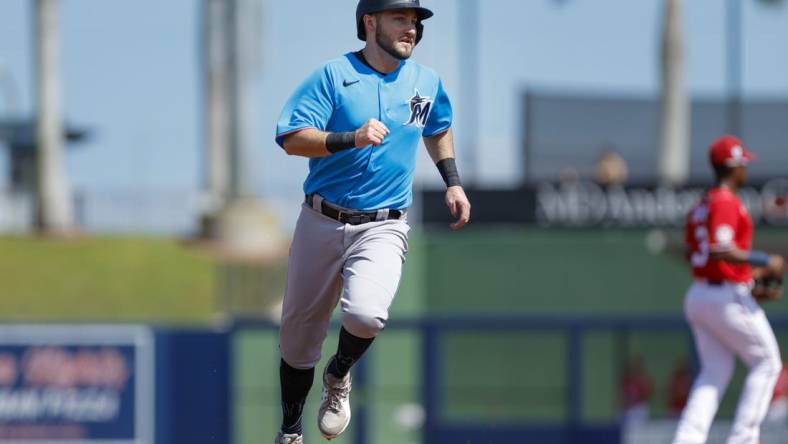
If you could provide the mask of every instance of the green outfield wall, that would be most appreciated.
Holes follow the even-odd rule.
[[[459,232],[421,230],[412,235],[402,284],[391,313],[391,318],[426,315],[528,313],[555,316],[616,316],[681,315],[684,290],[691,281],[682,259],[681,234],[677,231],[627,230],[547,230],[520,228],[470,229]],[[444,389],[447,419],[460,422],[556,422],[567,418],[566,377],[567,335],[553,331],[510,333],[461,332],[448,334],[442,343],[443,371],[440,379]],[[583,368],[582,417],[585,422],[614,422],[619,414],[618,385],[621,370],[630,357],[640,356],[656,387],[650,404],[653,417],[665,417],[668,377],[678,359],[693,359],[693,349],[688,330],[661,332],[597,332],[583,336]],[[385,331],[377,340],[369,357],[369,386],[364,393],[354,393],[354,402],[373,407],[369,435],[372,444],[420,443],[417,426],[420,397],[420,339],[417,332]],[[276,337],[271,332],[245,331],[236,337],[236,401],[240,414],[236,416],[237,443],[250,444],[275,432],[279,419]],[[755,241],[760,248],[783,250],[788,242],[788,232],[774,229],[760,232]],[[731,417],[745,371],[739,365],[719,413]],[[315,437],[316,404],[320,394],[319,380],[312,389],[305,423],[308,433]],[[767,305],[767,313],[788,313],[788,303],[784,300]],[[324,358],[333,353],[337,336],[332,332],[324,348]],[[778,332],[779,339],[788,344],[788,332]]]

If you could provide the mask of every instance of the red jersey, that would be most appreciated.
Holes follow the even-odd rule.
[[[670,377],[668,385],[668,405],[670,413],[674,416],[679,416],[686,405],[693,382],[693,375],[686,365],[682,365],[674,370]]]
[[[773,394],[772,401],[781,398],[788,397],[788,366],[784,365],[780,373],[777,381],[773,390]]]
[[[645,374],[627,374],[622,378],[621,385],[621,392],[622,402],[625,408],[636,406],[649,400],[653,391],[653,384],[649,376]]]
[[[737,283],[749,283],[752,278],[752,267],[748,264],[734,264],[709,258],[709,253],[728,250],[734,247],[748,252],[751,248],[754,229],[752,220],[746,208],[735,194],[728,189],[719,187],[709,190],[699,202],[689,212],[686,225],[685,239],[694,277],[711,281],[727,281]]]

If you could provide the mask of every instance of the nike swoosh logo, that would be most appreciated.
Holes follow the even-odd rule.
[[[346,87],[350,86],[359,82],[361,80],[356,80],[352,81],[344,80],[343,82],[343,86]]]

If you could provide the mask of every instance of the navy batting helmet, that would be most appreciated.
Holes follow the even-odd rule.
[[[419,0],[360,0],[357,7],[356,13],[357,35],[360,40],[366,41],[366,32],[363,20],[364,15],[390,10],[403,9],[414,9],[418,17],[416,44],[421,40],[423,33],[423,28],[422,21],[433,16],[433,12],[428,9],[421,6]]]

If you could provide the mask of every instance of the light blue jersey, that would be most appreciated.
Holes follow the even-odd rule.
[[[365,64],[352,52],[327,63],[316,71],[296,90],[283,109],[276,129],[276,141],[281,146],[286,135],[308,128],[331,132],[355,131],[372,118],[380,120],[391,131],[380,146],[344,150],[325,157],[310,159],[308,176],[304,184],[305,194],[318,193],[328,201],[346,208],[361,210],[371,210],[385,208],[405,210],[412,204],[412,184],[420,138],[436,135],[448,130],[452,122],[452,111],[449,99],[437,74],[430,69],[411,61],[403,61],[397,70],[386,75],[376,72]]]

